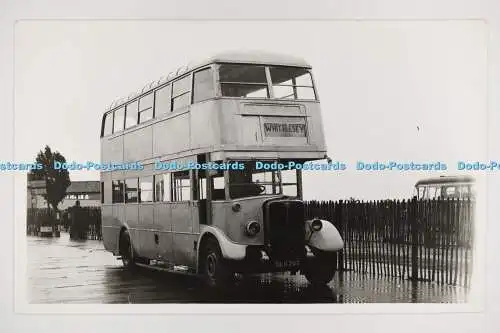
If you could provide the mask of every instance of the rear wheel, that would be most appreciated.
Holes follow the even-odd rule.
[[[306,264],[302,272],[311,284],[321,285],[325,285],[329,283],[333,278],[337,269],[337,253],[326,252],[318,250],[314,251],[315,257],[309,260]]]
[[[205,244],[201,254],[201,270],[205,284],[210,287],[221,287],[230,282],[234,275],[229,268],[227,263],[224,259],[218,243],[215,239],[209,239]]]
[[[120,239],[120,253],[121,259],[123,264],[125,268],[131,269],[135,268],[135,257],[129,233],[126,230],[122,232]]]

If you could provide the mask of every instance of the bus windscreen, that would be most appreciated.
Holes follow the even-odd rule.
[[[228,97],[253,98],[297,99],[304,100],[315,100],[316,98],[311,75],[307,69],[298,67],[275,66],[269,67],[270,83],[266,74],[266,66],[260,65],[232,64],[221,64],[219,68],[219,78],[222,95]],[[272,91],[268,90],[271,86]]]
[[[245,167],[241,170],[231,170],[229,173],[229,189],[231,198],[239,198],[263,195],[278,195],[280,194],[292,196],[297,196],[297,171],[293,169],[285,170],[273,170],[257,169],[258,163],[254,161],[240,161]]]

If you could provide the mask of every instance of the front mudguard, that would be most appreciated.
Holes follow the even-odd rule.
[[[232,260],[242,260],[245,258],[247,245],[238,244],[233,242],[225,236],[223,232],[216,227],[212,226],[203,226],[198,240],[198,244],[201,244],[203,238],[209,235],[216,238],[219,244],[221,251],[222,255],[225,259]],[[198,261],[199,259],[199,250],[198,253]]]
[[[341,250],[344,246],[344,242],[339,232],[335,226],[330,222],[325,220],[321,220],[322,224],[321,230],[317,231],[312,230],[311,225],[313,220],[306,220],[306,239],[307,245],[313,248],[323,251],[329,252],[333,252]]]

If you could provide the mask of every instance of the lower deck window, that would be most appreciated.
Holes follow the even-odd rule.
[[[191,200],[191,182],[190,175],[189,171],[181,171],[172,173],[172,189],[173,187],[172,195],[173,193],[172,201],[187,201]]]
[[[124,201],[124,182],[120,180],[113,180],[112,183],[112,203],[123,203]]]
[[[155,191],[155,202],[167,202],[171,200],[171,184],[170,179],[171,175],[167,173],[167,174],[154,175]]]
[[[134,203],[138,202],[138,181],[137,177],[132,179],[126,179],[125,182],[125,202],[128,203]]]
[[[139,179],[139,202],[152,202],[153,200],[153,179],[152,175],[147,177],[143,177]]]

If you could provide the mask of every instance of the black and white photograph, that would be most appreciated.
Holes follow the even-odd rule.
[[[16,307],[32,310],[58,304],[60,311],[71,304],[198,304],[206,306],[232,304],[224,309],[254,304],[335,305],[359,304],[361,311],[375,304],[476,304],[482,293],[481,243],[485,222],[485,172],[500,170],[500,164],[487,155],[487,25],[481,20],[283,20],[48,20],[19,20],[15,26],[14,44],[15,160],[2,162],[2,168],[16,174],[16,192],[23,192],[15,227]]]

